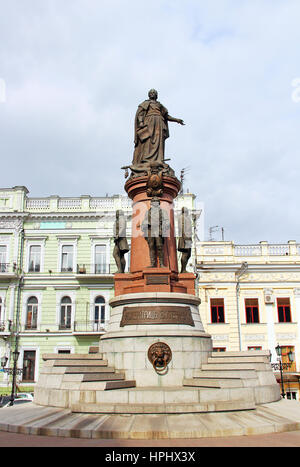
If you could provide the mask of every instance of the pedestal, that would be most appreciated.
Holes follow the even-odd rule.
[[[100,346],[104,358],[108,361],[108,365],[125,372],[127,379],[136,380],[136,387],[167,387],[182,386],[184,379],[192,377],[195,370],[201,368],[202,364],[207,362],[212,346],[211,336],[204,331],[198,308],[200,299],[192,295],[184,293],[153,292],[122,295],[110,300],[111,314],[108,332],[101,337]],[[162,342],[168,346],[172,353],[172,358],[169,364],[167,373],[163,375],[157,374],[148,358],[148,351],[151,345],[158,342]]]
[[[131,250],[130,273],[119,274],[115,274],[114,280],[115,286],[115,296],[133,293],[162,292],[187,293],[195,296],[195,274],[191,273],[179,274],[178,270],[177,253],[175,233],[174,210],[174,200],[178,194],[180,187],[180,183],[178,179],[174,177],[163,177],[163,192],[160,198],[160,205],[167,213],[169,217],[170,227],[169,234],[164,240],[164,260],[167,267],[150,267],[150,260],[148,244],[141,229],[141,225],[147,212],[150,207],[151,199],[147,194],[147,177],[139,177],[128,180],[125,185],[126,190],[133,203],[132,227]]]

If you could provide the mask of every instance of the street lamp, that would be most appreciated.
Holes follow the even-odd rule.
[[[16,350],[12,353],[13,357],[13,362],[12,381],[12,389],[10,399],[10,406],[13,406],[15,397],[16,378],[17,372],[17,363],[20,353],[18,350]]]
[[[286,369],[290,368],[292,363],[294,362],[295,356],[294,352],[291,349],[288,353],[289,362],[284,364],[282,362],[282,349],[279,344],[278,344],[275,349],[278,357],[279,365],[280,372],[281,378],[282,397],[285,398],[284,386],[283,377],[283,368]],[[275,367],[277,366],[276,364]]]
[[[288,357],[290,362],[293,363],[295,358],[295,355],[293,351],[291,349],[288,353]]]
[[[7,363],[8,359],[6,356],[2,356],[4,357],[1,357],[1,367],[4,369]]]
[[[284,385],[283,380],[283,376],[282,359],[281,361],[282,353],[282,349],[279,344],[278,344],[275,349],[278,357],[280,371],[281,379],[281,388],[282,392],[281,395],[284,399],[285,398]]]

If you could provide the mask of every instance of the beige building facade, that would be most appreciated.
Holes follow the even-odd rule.
[[[271,360],[277,372],[278,357],[275,349],[279,345],[282,351],[283,373],[284,386],[287,397],[299,400],[300,322],[300,245],[294,241],[290,241],[285,244],[276,245],[263,241],[256,245],[236,245],[232,242],[217,242],[198,242],[197,247],[197,265],[199,293],[202,302],[200,306],[200,314],[206,331],[212,335],[214,349],[221,351],[238,351],[262,349],[271,351],[272,356]],[[278,381],[282,381],[278,372]]]

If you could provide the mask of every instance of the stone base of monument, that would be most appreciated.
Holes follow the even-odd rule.
[[[280,400],[280,391],[269,361],[269,351],[235,352],[212,352],[212,338],[204,331],[198,308],[200,301],[195,295],[165,292],[149,292],[116,296],[110,301],[111,315],[107,333],[101,337],[99,347],[87,355],[68,354],[52,354],[42,356],[45,361],[38,383],[35,388],[34,405],[45,411],[45,417],[40,414],[29,423],[28,412],[24,414],[27,426],[41,434],[71,436],[138,438],[195,437],[205,436],[202,418],[208,415],[221,418],[216,420],[215,433],[219,432],[219,426],[224,423],[224,414],[239,414],[230,433],[237,434],[243,424],[250,420],[244,414],[256,414],[263,404],[275,403]],[[64,422],[70,418],[71,425],[77,419],[77,428],[66,431]],[[81,422],[86,426],[83,431],[77,429]],[[162,427],[157,417],[164,417]],[[183,419],[187,427],[183,431]],[[257,427],[260,419],[255,417]],[[178,432],[176,420],[181,427]],[[264,430],[272,429],[269,424]],[[18,423],[22,424],[22,415]],[[215,436],[211,430],[209,436]],[[128,423],[124,423],[124,416]],[[57,430],[53,430],[53,423]]]
[[[98,353],[86,355],[44,355],[45,364],[35,391],[35,404],[69,409],[75,413],[112,414],[179,414],[224,412],[254,410],[258,405],[278,401],[280,397],[280,390],[269,362],[269,353],[264,351],[212,353],[212,338],[204,331],[198,310],[199,299],[193,295],[157,292],[151,293],[122,295],[111,300],[110,304],[112,309],[108,331],[101,339]]]
[[[182,385],[183,379],[192,377],[194,370],[201,368],[202,364],[206,363],[212,348],[211,336],[205,333],[198,310],[200,300],[193,295],[174,293],[154,292],[123,295],[114,298],[110,301],[111,309],[111,316],[107,333],[102,336],[100,344],[101,350],[109,365],[120,371],[125,371],[127,379],[136,381],[137,387],[166,387]],[[164,370],[160,367],[155,369],[148,352],[152,346],[167,350],[169,361]]]

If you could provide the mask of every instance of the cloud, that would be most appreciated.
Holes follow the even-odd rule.
[[[187,126],[170,125],[170,138],[166,144],[166,152],[178,176],[181,168],[189,166],[185,184],[205,205],[206,227],[217,224],[225,227],[225,238],[242,243],[253,243],[262,239],[277,242],[293,239],[299,241],[300,223],[297,214],[299,192],[297,182],[300,165],[298,153],[300,103],[292,101],[292,80],[300,76],[299,63],[299,1],[253,0],[249,1],[217,0],[213,2],[194,0],[155,0],[151,3],[143,1],[103,0],[23,1],[12,0],[3,5],[0,20],[0,41],[5,45],[0,52],[0,77],[6,81],[7,102],[0,104],[0,135],[2,160],[5,168],[1,186],[27,185],[31,196],[57,194],[62,196],[95,195],[122,193],[124,180],[120,167],[131,161],[133,150],[133,121],[137,105],[146,97],[149,88],[155,87],[159,92],[159,98],[173,116],[183,118]]]

